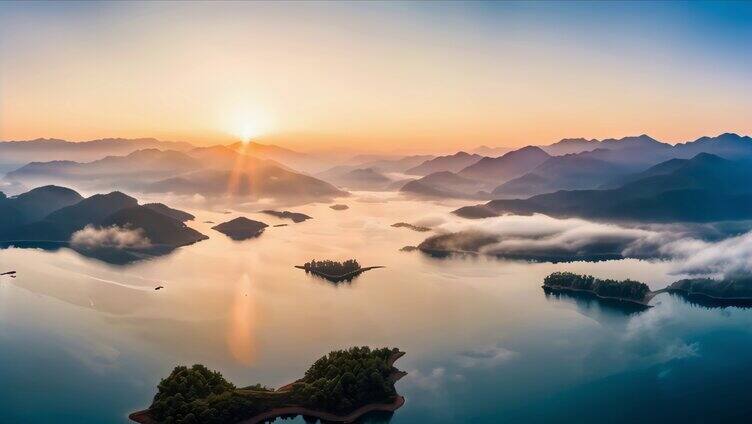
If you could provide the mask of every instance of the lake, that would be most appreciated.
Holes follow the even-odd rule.
[[[390,227],[392,223],[453,219],[448,212],[464,203],[415,202],[390,194],[363,193],[343,200],[351,209],[335,212],[327,203],[291,208],[315,218],[298,224],[255,212],[241,215],[273,225],[257,239],[236,242],[209,228],[241,214],[188,210],[198,217],[188,224],[211,238],[166,256],[124,266],[109,265],[65,249],[54,252],[12,248],[0,251],[0,271],[17,270],[18,278],[0,277],[0,423],[126,423],[128,413],[148,406],[159,382],[177,364],[203,363],[239,385],[260,384],[277,387],[299,378],[313,361],[330,350],[359,345],[398,347],[408,353],[395,365],[409,374],[396,385],[408,402],[391,417],[372,417],[372,421],[398,423],[601,422],[719,422],[742,421],[750,409],[748,389],[752,380],[752,310],[736,308],[708,309],[667,294],[656,296],[651,309],[637,314],[587,299],[546,295],[541,288],[543,277],[556,270],[583,272],[602,277],[639,279],[657,290],[676,280],[669,263],[626,260],[593,263],[535,264],[469,256],[437,259],[415,252],[399,252],[400,247],[417,244],[430,234]],[[335,285],[293,267],[312,259],[344,259],[356,257],[363,266],[383,265],[387,268],[368,271],[349,283]]]

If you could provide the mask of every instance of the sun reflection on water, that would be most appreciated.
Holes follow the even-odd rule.
[[[249,366],[253,364],[257,357],[256,341],[255,339],[258,320],[255,290],[248,274],[244,274],[241,279],[237,282],[233,301],[231,306],[228,325],[227,342],[229,350],[233,358],[238,362],[244,365]]]

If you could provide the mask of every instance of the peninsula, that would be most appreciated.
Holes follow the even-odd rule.
[[[344,281],[350,281],[360,274],[366,271],[379,268],[383,268],[384,266],[361,267],[357,260],[353,259],[349,259],[343,262],[327,260],[312,260],[301,266],[296,266],[296,268],[305,270],[307,272],[326,279],[334,283],[338,283]]]
[[[404,404],[404,398],[396,393],[394,383],[407,374],[394,367],[394,362],[405,354],[401,350],[386,348],[353,347],[346,350],[333,351],[317,360],[306,372],[303,378],[274,390],[258,384],[240,388],[229,382],[219,373],[199,364],[190,367],[176,366],[169,376],[160,382],[152,404],[148,409],[132,413],[129,417],[132,421],[143,424],[173,423],[178,424],[256,424],[282,417],[301,415],[326,422],[341,423],[353,422],[366,413],[377,411],[394,412]]]
[[[692,301],[710,306],[752,306],[752,278],[747,277],[745,278],[729,278],[720,280],[705,278],[685,279],[677,281],[668,286],[665,290],[670,293],[674,293],[682,296]]]

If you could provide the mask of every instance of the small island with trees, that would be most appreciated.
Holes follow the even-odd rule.
[[[335,205],[330,205],[329,208],[334,210],[336,211],[340,211],[349,209],[349,206],[348,206],[344,204],[333,204]]]
[[[299,223],[312,218],[312,217],[305,214],[295,212],[287,211],[264,210],[260,212],[262,213],[274,216],[281,219],[290,219],[295,223]]]
[[[337,283],[343,281],[350,281],[357,276],[366,271],[379,268],[383,268],[383,266],[362,267],[356,259],[348,259],[343,262],[339,262],[330,260],[312,260],[301,266],[296,266],[296,268],[302,269],[311,274],[324,278],[332,282]]]
[[[417,232],[426,232],[431,231],[431,228],[423,226],[419,226],[404,222],[400,222],[390,225],[395,228],[407,228]]]
[[[245,217],[239,217],[212,227],[213,229],[222,233],[234,240],[239,241],[257,237],[269,226],[265,223],[249,219]]]
[[[405,354],[397,348],[372,349],[368,347],[353,347],[346,350],[333,351],[317,360],[306,372],[303,378],[274,390],[258,384],[240,388],[229,382],[219,373],[199,364],[190,367],[182,366],[175,367],[171,374],[159,383],[157,392],[149,409],[132,413],[129,417],[132,421],[143,424],[256,424],[270,421],[278,417],[302,415],[309,421],[319,419],[323,422],[350,423],[371,412],[394,412],[404,404],[404,398],[396,393],[394,383],[407,374],[394,367],[394,362]]]
[[[552,292],[573,292],[586,293],[604,300],[623,302],[637,305],[645,307],[649,307],[648,303],[653,296],[663,291],[652,292],[646,284],[628,279],[620,281],[608,279],[600,279],[587,275],[581,275],[569,272],[555,272],[545,277],[543,285],[544,290]]]

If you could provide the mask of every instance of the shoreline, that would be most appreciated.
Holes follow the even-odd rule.
[[[747,304],[752,304],[752,297],[718,297],[698,292],[694,292],[686,290],[680,289],[671,289],[667,288],[662,291],[672,294],[675,294],[685,296],[691,299],[692,297],[711,301],[721,303],[727,303],[732,307],[734,303]]]
[[[314,417],[322,421],[342,423],[352,423],[364,415],[371,412],[394,412],[405,404],[405,399],[402,395],[397,395],[392,403],[387,404],[383,403],[369,404],[365,405],[346,415],[338,415],[326,412],[314,410],[303,407],[292,406],[274,409],[266,413],[255,416],[248,419],[237,422],[234,424],[256,424],[281,417],[287,415],[300,415]]]
[[[385,266],[376,266],[364,267],[354,271],[345,274],[339,275],[333,275],[324,273],[319,271],[308,269],[303,266],[296,265],[293,267],[306,271],[306,273],[310,273],[333,282],[338,282],[354,278],[355,277],[364,272],[374,269],[385,268]]]
[[[545,290],[549,290],[555,292],[565,292],[586,293],[596,298],[609,301],[615,301],[632,305],[634,305],[646,308],[652,308],[653,306],[649,304],[650,300],[656,295],[664,292],[665,288],[654,292],[649,292],[642,301],[638,300],[606,296],[602,296],[590,290],[582,289],[575,289],[567,287],[555,286],[548,286],[544,285],[540,286]]]

